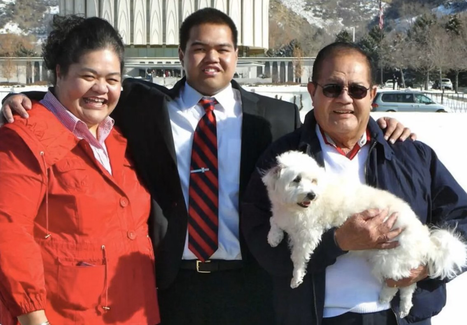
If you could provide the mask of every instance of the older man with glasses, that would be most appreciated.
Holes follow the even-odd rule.
[[[400,280],[386,279],[387,285],[401,287],[416,283],[418,288],[413,297],[413,306],[408,317],[399,318],[398,296],[390,303],[380,303],[378,297],[382,284],[372,275],[367,261],[347,252],[353,250],[380,249],[391,249],[397,246],[397,237],[404,229],[392,229],[397,215],[388,216],[386,212],[368,211],[352,216],[341,227],[331,229],[324,234],[321,242],[311,258],[303,284],[295,289],[291,289],[292,264],[286,239],[278,247],[272,248],[267,241],[271,205],[261,178],[264,172],[276,164],[275,156],[290,150],[299,150],[312,156],[331,174],[349,177],[355,181],[387,190],[407,201],[423,223],[455,227],[465,238],[467,231],[467,195],[429,147],[419,141],[387,141],[374,120],[370,117],[371,105],[377,91],[369,58],[360,48],[352,44],[338,42],[327,46],[318,53],[313,69],[313,79],[308,85],[314,108],[306,117],[302,127],[274,142],[259,161],[247,189],[242,207],[241,225],[250,250],[264,268],[272,274],[274,282],[275,311],[279,324],[366,325],[431,324],[430,318],[440,312],[446,301],[445,281],[430,277],[426,266],[422,265],[412,271],[410,276]]]

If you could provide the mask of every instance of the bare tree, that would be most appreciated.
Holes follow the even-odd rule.
[[[16,71],[17,67],[16,63],[14,62],[12,57],[8,57],[4,62],[1,67],[2,76],[6,79],[7,79],[7,83],[10,83],[11,78],[13,77]]]
[[[6,57],[13,56],[33,56],[37,55],[36,50],[37,52],[35,38],[34,36],[29,36],[19,35],[10,33],[8,34],[0,34],[0,56]]]
[[[298,46],[294,48],[293,53],[293,57],[294,77],[294,82],[301,83],[301,78],[304,71],[303,56],[303,52],[300,47],[298,47]]]
[[[411,58],[412,52],[410,48],[407,43],[407,36],[404,34],[393,31],[393,32],[383,39],[383,43],[382,48],[383,50],[381,58],[383,65],[387,67],[399,69],[401,74],[401,85],[405,88],[405,77],[404,72],[409,66]]]
[[[18,39],[17,41],[17,35],[11,34],[0,34],[0,56],[6,57],[13,56],[14,56],[17,48]]]
[[[439,24],[432,25],[429,30],[431,38],[430,42],[428,44],[428,48],[427,55],[429,59],[436,68],[439,73],[438,76],[440,89],[442,84],[441,81],[444,71],[449,69],[452,63],[452,61],[449,49],[451,45],[451,35],[446,30],[442,24],[438,23]]]
[[[422,73],[425,77],[424,88],[428,89],[430,78],[430,73],[436,69],[436,65],[429,55],[432,37],[430,28],[436,23],[435,18],[431,15],[423,15],[417,19],[407,34],[406,47],[408,52],[412,55],[408,66]]]

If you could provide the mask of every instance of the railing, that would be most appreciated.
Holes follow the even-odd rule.
[[[437,103],[444,105],[450,108],[454,112],[458,112],[467,113],[467,94],[463,93],[447,92],[444,93],[440,92],[425,92],[425,94]]]
[[[310,110],[312,106],[311,100],[307,92],[305,87],[300,87],[306,90],[295,88],[290,90],[282,88],[273,92],[274,87],[271,87],[267,90],[257,87],[251,89],[257,93],[278,99],[288,101],[297,104],[302,113]],[[422,93],[429,97],[435,102],[446,106],[450,108],[453,113],[467,113],[467,94],[465,93],[445,92],[444,94],[441,92],[427,91]]]

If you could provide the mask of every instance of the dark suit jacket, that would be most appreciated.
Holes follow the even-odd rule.
[[[117,125],[128,139],[129,149],[134,160],[139,175],[150,191],[155,202],[149,230],[155,247],[157,284],[160,289],[168,288],[175,278],[178,272],[183,252],[187,228],[188,217],[177,168],[176,156],[169,117],[167,103],[175,99],[185,83],[185,79],[181,80],[171,89],[136,79],[126,79],[118,106],[112,114],[116,121]],[[240,178],[240,199],[242,196],[259,156],[273,140],[296,129],[300,124],[299,112],[295,105],[285,101],[281,101],[245,91],[233,80],[232,86],[241,92],[243,115]],[[242,256],[247,264],[253,262],[241,238]]]

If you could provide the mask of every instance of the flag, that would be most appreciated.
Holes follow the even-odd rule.
[[[383,14],[383,10],[382,1],[380,0],[379,5],[379,29],[382,30],[383,28],[384,23]]]

